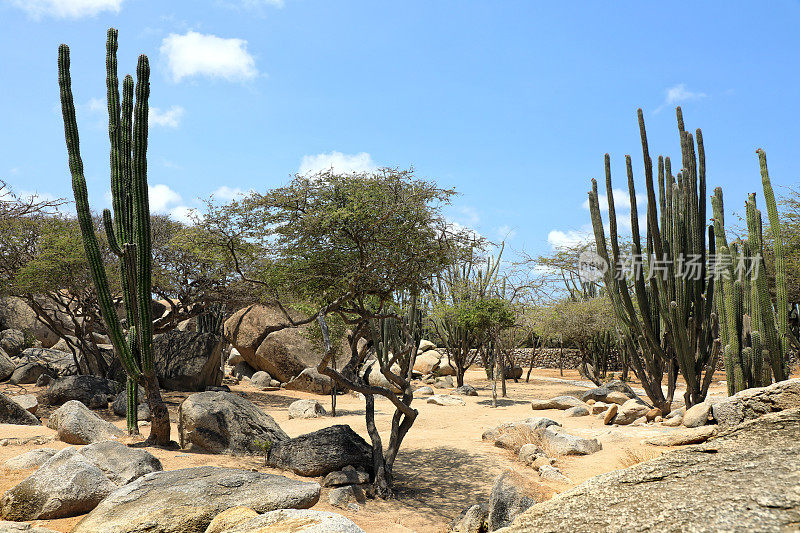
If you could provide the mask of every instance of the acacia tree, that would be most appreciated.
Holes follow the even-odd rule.
[[[392,496],[393,466],[402,441],[416,419],[417,411],[412,406],[411,376],[418,343],[422,292],[429,286],[429,280],[446,267],[450,258],[442,241],[458,237],[443,234],[444,220],[441,210],[455,193],[438,187],[435,183],[415,178],[413,170],[386,168],[371,172],[343,174],[331,170],[308,176],[296,175],[288,185],[262,193],[254,193],[220,206],[210,204],[201,224],[203,246],[226,252],[241,280],[253,286],[252,293],[282,309],[285,321],[270,327],[274,331],[318,321],[327,340],[327,317],[334,315],[349,325],[350,358],[340,371],[329,366],[334,350],[328,349],[317,370],[333,379],[339,386],[365,395],[367,426],[373,449],[374,485],[380,497]],[[374,396],[385,396],[394,406],[388,446],[385,450],[375,423]],[[310,302],[316,310],[301,317],[289,312],[293,304]],[[362,338],[374,347],[376,362],[367,361],[367,351],[357,349]]]

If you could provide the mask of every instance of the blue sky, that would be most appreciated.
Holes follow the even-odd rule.
[[[448,216],[492,239],[507,238],[511,248],[537,255],[588,230],[588,212],[583,206],[591,177],[602,178],[604,152],[611,152],[616,185],[624,187],[624,154],[631,153],[643,192],[636,108],[644,107],[652,154],[680,155],[673,106],[682,105],[688,128],[702,127],[708,156],[709,191],[722,184],[728,211],[739,211],[749,191],[761,191],[755,148],[766,149],[775,185],[790,185],[798,181],[797,141],[800,137],[799,58],[800,7],[797,2],[603,2],[242,0],[194,1],[108,0],[0,0],[0,176],[19,192],[71,197],[57,86],[57,46],[64,41],[72,48],[72,77],[91,203],[98,209],[108,205],[108,149],[104,77],[105,31],[110,25],[120,29],[119,75],[133,71],[138,53],[148,53],[152,64],[149,169],[152,207],[179,218],[214,191],[223,199],[236,190],[263,189],[283,184],[292,173],[331,165],[343,169],[414,165],[419,175],[461,192]]]

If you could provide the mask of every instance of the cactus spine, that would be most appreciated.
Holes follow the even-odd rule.
[[[724,347],[725,364],[729,395],[751,387],[765,386],[773,381],[788,379],[788,365],[787,302],[784,253],[776,204],[768,173],[765,153],[759,149],[758,153],[764,196],[766,201],[775,254],[777,309],[773,308],[763,261],[763,240],[761,211],[757,208],[755,194],[750,194],[746,202],[746,214],[748,237],[746,241],[734,242],[729,248],[725,239],[724,222],[724,203],[721,189],[717,188],[712,199],[714,219],[721,251],[716,260],[726,269],[719,282],[724,286],[724,302],[718,299],[718,308],[726,317],[721,334]],[[732,251],[741,246],[741,254]],[[751,260],[757,260],[756,264],[747,264]]]
[[[111,27],[108,31],[106,64],[109,120],[110,157],[113,218],[109,209],[103,212],[103,221],[110,248],[119,258],[124,300],[129,328],[127,340],[114,305],[91,214],[80,152],[78,130],[71,86],[69,46],[62,44],[59,48],[59,86],[74,197],[86,255],[97,291],[99,306],[114,348],[128,376],[128,430],[137,433],[136,415],[137,405],[136,397],[137,383],[145,389],[153,419],[149,440],[157,444],[169,444],[169,415],[161,398],[152,358],[151,275],[151,238],[146,159],[148,127],[149,67],[148,56],[142,55],[138,58],[136,88],[130,75],[123,81],[123,99],[120,105],[117,72],[117,30]]]
[[[675,387],[676,365],[687,384],[686,405],[691,406],[705,399],[720,349],[720,342],[716,340],[717,316],[712,311],[714,280],[706,277],[705,155],[701,130],[697,130],[696,137],[685,131],[681,109],[676,108],[682,155],[682,171],[673,178],[669,158],[658,158],[658,198],[655,193],[652,161],[650,157],[642,110],[637,111],[642,146],[647,192],[647,218],[646,251],[651,275],[645,278],[645,265],[633,271],[634,304],[627,281],[613,279],[622,261],[617,237],[609,158],[606,153],[606,188],[608,201],[612,255],[609,261],[596,183],[593,179],[589,202],[598,254],[610,265],[605,278],[618,321],[630,337],[626,342],[633,366],[649,397],[663,412],[668,413]],[[630,155],[625,157],[630,198],[633,251],[636,257],[643,257]],[[708,227],[709,252],[715,253],[715,236],[713,227]],[[661,389],[663,368],[668,372],[668,391],[665,399]]]

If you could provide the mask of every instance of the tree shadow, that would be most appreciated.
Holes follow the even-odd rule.
[[[529,404],[531,400],[518,400],[506,398],[497,398],[497,406],[503,407],[505,406],[518,405]],[[478,405],[491,406],[492,402],[491,398],[482,400],[476,402]]]

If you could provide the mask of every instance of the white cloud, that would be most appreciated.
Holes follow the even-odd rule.
[[[514,229],[507,225],[503,225],[497,228],[497,233],[499,237],[505,240],[510,241],[515,237],[517,233],[516,229]]]
[[[615,210],[630,210],[631,208],[630,195],[628,189],[612,188]],[[598,198],[600,210],[604,212],[608,211],[608,205],[606,191],[598,191]],[[636,198],[637,206],[641,206],[646,204],[646,196],[637,193]],[[583,202],[582,207],[587,210],[589,209],[589,202],[588,198]]]
[[[475,226],[479,224],[480,220],[480,215],[477,210],[473,206],[462,205],[454,208],[457,214],[456,218],[466,226]]]
[[[231,38],[227,39],[208,34],[203,34],[193,31],[189,31],[182,35],[172,33],[164,38],[160,50],[161,54],[166,58],[168,68],[173,80],[179,83],[182,79],[197,76],[204,76],[225,79],[229,81],[243,81],[251,79],[258,75],[254,59],[247,51],[247,41],[241,39]]]
[[[168,215],[174,220],[188,224],[193,224],[197,219],[197,209],[186,206],[180,205],[182,206],[177,206],[169,210]]]
[[[91,98],[87,105],[88,110],[92,112],[102,112],[107,110],[106,103],[102,100],[98,98]]]
[[[674,106],[684,102],[700,100],[707,97],[707,93],[690,91],[683,82],[665,90],[665,100],[654,112],[658,113],[667,106]]]
[[[152,212],[160,213],[164,213],[168,212],[170,207],[181,202],[182,198],[179,194],[166,185],[163,184],[149,185],[149,198],[150,208]]]
[[[569,248],[591,243],[594,237],[592,233],[584,230],[571,230],[565,231],[557,230],[553,230],[548,233],[547,239],[548,243],[555,249],[562,248]]]
[[[185,111],[183,107],[175,105],[164,111],[155,107],[149,107],[149,120],[150,124],[171,128],[177,128],[179,125]]]
[[[242,7],[249,8],[257,8],[265,5],[280,8],[284,7],[284,0],[242,0],[241,3]]]
[[[298,173],[302,175],[311,174],[331,169],[335,172],[341,173],[368,172],[376,170],[377,166],[373,161],[369,153],[363,152],[355,154],[346,154],[336,151],[312,155],[307,155],[303,157],[299,168]]]
[[[123,0],[10,0],[12,5],[23,10],[36,20],[45,15],[60,18],[70,18],[75,19],[88,16],[94,16],[105,11],[111,11],[117,13],[120,11]]]
[[[245,195],[247,192],[239,188],[233,188],[226,186],[221,186],[212,193],[213,197],[220,200],[225,201],[230,201],[238,198]]]

